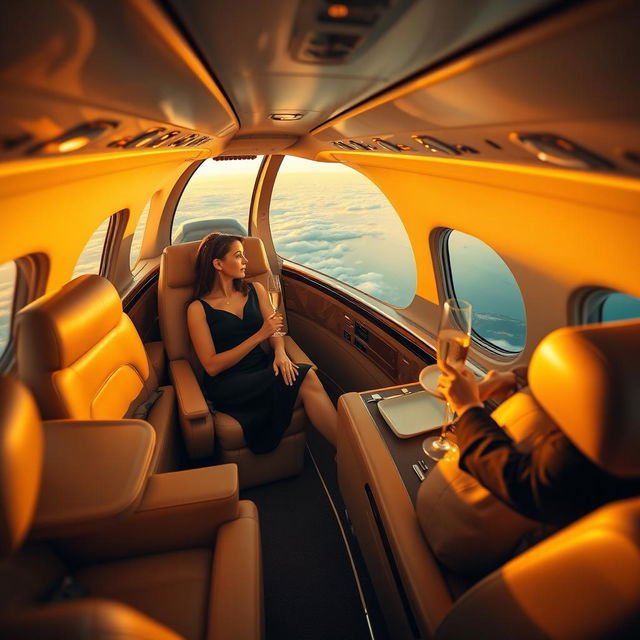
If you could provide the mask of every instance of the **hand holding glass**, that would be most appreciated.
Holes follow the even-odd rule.
[[[444,302],[441,314],[437,342],[437,360],[439,368],[444,372],[446,371],[443,363],[450,367],[460,370],[464,365],[470,344],[471,326],[471,304],[467,302],[448,299]],[[457,452],[457,445],[447,438],[447,430],[450,425],[449,417],[450,407],[448,402],[445,409],[444,422],[440,435],[427,438],[423,443],[423,449],[426,455],[435,460],[440,460],[450,453]]]
[[[280,280],[278,276],[269,273],[268,280],[268,284],[267,289],[270,302],[272,308],[275,314],[278,310],[282,300],[282,292]],[[283,336],[287,333],[284,327],[274,333],[273,336]]]

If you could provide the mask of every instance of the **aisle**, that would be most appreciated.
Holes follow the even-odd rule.
[[[298,477],[243,491],[241,497],[254,501],[259,509],[263,552],[266,630],[266,640],[371,640],[367,624],[345,547],[332,510],[314,466],[307,453],[303,472]]]

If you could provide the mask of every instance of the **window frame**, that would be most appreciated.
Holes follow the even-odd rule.
[[[117,273],[120,249],[129,217],[129,209],[123,209],[111,214],[100,222],[89,237],[82,250],[78,256],[72,274],[71,280],[89,273],[74,274],[79,261],[82,256],[87,245],[101,225],[108,219],[107,231],[106,230],[100,257],[99,267],[97,274],[113,282],[114,278]]]
[[[455,231],[464,232],[453,228],[443,228],[437,238],[437,245],[438,265],[442,279],[442,291],[444,299],[451,298],[458,300],[455,289],[448,244],[450,235]],[[505,362],[509,362],[518,358],[526,349],[526,339],[521,351],[511,351],[501,348],[480,335],[472,326],[471,336],[472,344],[487,355]],[[486,245],[495,252],[509,270],[515,281],[523,301],[522,290],[514,274],[502,257],[495,249],[476,236],[471,236]],[[525,307],[525,330],[528,324],[528,320]]]
[[[49,274],[49,259],[44,253],[34,253],[15,258],[6,262],[14,262],[16,268],[7,344],[0,354],[0,371],[8,371],[13,369],[15,365],[15,352],[14,325],[16,316],[22,308],[45,293]]]
[[[587,290],[579,297],[577,319],[577,324],[602,324],[610,322],[615,322],[614,320],[608,321],[603,320],[603,316],[604,306],[608,298],[613,294],[621,294],[631,297],[635,297],[622,291],[610,288],[605,288],[600,287]],[[615,321],[624,321],[622,319]]]

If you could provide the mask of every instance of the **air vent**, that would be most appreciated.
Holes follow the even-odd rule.
[[[510,140],[536,156],[540,161],[568,168],[585,169],[589,168],[596,169],[610,169],[616,167],[612,163],[571,141],[554,134],[520,133],[510,133]]]
[[[373,138],[373,142],[377,144],[386,150],[394,152],[400,152],[403,150],[399,146],[389,141],[379,138]]]
[[[355,150],[355,148],[346,143],[339,141],[335,141],[331,143],[336,147],[342,150],[346,150],[350,151]]]
[[[414,0],[345,0],[339,3],[329,2],[325,0],[306,0],[300,3],[290,44],[291,56],[301,62],[316,64],[339,64],[351,61],[356,53],[361,54],[404,13]]]
[[[443,153],[449,155],[460,155],[460,151],[444,142],[430,136],[413,136],[413,138],[425,147],[429,151],[433,153]]]

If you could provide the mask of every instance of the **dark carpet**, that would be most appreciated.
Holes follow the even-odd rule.
[[[241,497],[255,502],[259,510],[263,553],[266,631],[266,640],[371,640],[367,624],[348,557],[334,514],[312,462],[307,453],[303,472],[298,477],[243,491]]]

